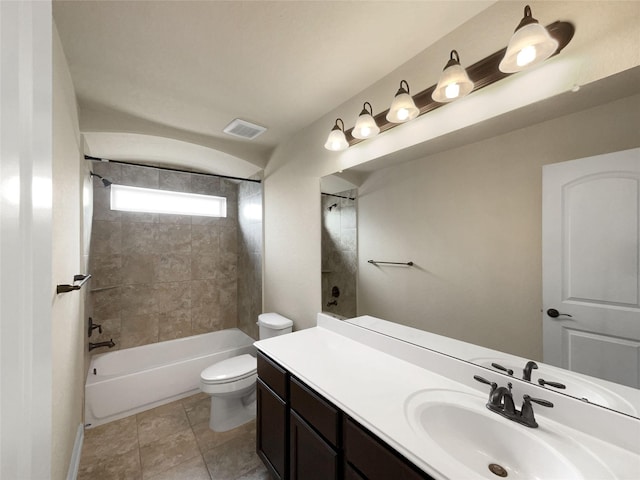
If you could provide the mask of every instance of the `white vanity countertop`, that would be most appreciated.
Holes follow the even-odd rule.
[[[480,406],[487,402],[488,394],[469,387],[326,328],[316,327],[286,335],[256,342],[255,346],[387,443],[428,474],[437,479],[453,479],[469,473],[460,470],[442,455],[434,455],[420,433],[414,429],[407,420],[405,409],[408,400],[418,392],[430,389],[444,389],[455,390],[477,397]],[[582,432],[570,429],[573,440],[597,449],[599,454],[606,453],[608,462],[615,470],[609,478],[622,478],[635,479],[640,473],[640,456],[623,448],[603,442]],[[540,435],[553,435],[553,431],[545,433],[545,429],[552,430],[555,422],[541,417]]]

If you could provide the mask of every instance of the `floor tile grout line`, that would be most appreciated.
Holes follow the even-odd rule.
[[[141,451],[139,433],[138,418],[138,414],[135,415],[135,420],[136,436],[137,444],[138,456],[140,464],[140,477],[138,477],[142,480],[143,478],[143,468]]]
[[[181,404],[184,410],[187,417],[188,423],[193,435],[196,440],[196,444],[207,473],[210,479],[213,480],[209,467],[204,458],[204,452],[203,452],[197,437],[196,433],[193,429],[193,425],[189,417],[186,406],[184,405],[184,401],[181,401]]]

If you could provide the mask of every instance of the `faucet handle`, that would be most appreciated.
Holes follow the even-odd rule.
[[[474,375],[473,379],[474,378],[477,381],[491,386],[491,391],[494,391],[497,387],[497,383],[493,382],[490,381],[478,375]]]
[[[509,369],[495,362],[492,362],[491,365],[493,367],[508,374],[510,376],[512,376],[514,372],[512,369]]]
[[[558,382],[548,381],[545,380],[541,378],[538,379],[538,384],[542,386],[548,385],[548,386],[560,389],[566,389],[566,385],[563,384]]]
[[[552,402],[542,399],[530,397],[529,395],[525,394],[523,397],[523,403],[520,415],[520,423],[528,427],[537,428],[538,424],[535,418],[533,408],[531,404],[532,402],[543,406],[551,408],[554,406]]]
[[[555,406],[552,402],[542,399],[530,397],[530,396],[526,394],[522,396],[526,403],[527,401],[535,403],[549,408],[553,408]]]

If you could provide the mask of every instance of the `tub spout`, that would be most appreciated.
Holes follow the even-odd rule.
[[[111,338],[109,341],[98,342],[96,343],[89,342],[89,351],[91,351],[96,348],[105,347],[111,348],[115,346],[115,344]]]

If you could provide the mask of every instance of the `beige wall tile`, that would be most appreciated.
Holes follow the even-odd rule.
[[[121,245],[122,235],[120,222],[93,221],[92,225],[91,244],[91,255],[98,255],[117,254],[121,253]]]
[[[178,253],[191,254],[191,225],[171,224],[160,224],[156,226],[157,232],[157,237],[156,252],[161,253]]]
[[[92,253],[93,289],[112,285],[119,288],[91,292],[95,322],[105,324],[104,335],[92,337],[96,342],[113,338],[119,348],[166,340],[238,326],[238,283],[245,282],[244,292],[254,299],[245,303],[245,330],[257,332],[253,325],[261,304],[259,283],[261,266],[261,225],[253,220],[251,233],[240,238],[238,223],[238,201],[241,197],[238,184],[217,178],[178,172],[165,172],[133,166],[99,163],[94,171],[119,184],[227,196],[229,218],[215,218],[124,212],[112,212],[109,207],[109,190],[94,188],[95,226]],[[245,262],[244,277],[240,279],[239,266],[241,252],[247,258],[249,249],[260,253]],[[261,185],[248,184],[252,192],[251,202],[261,203]]]
[[[192,257],[188,254],[160,254],[155,256],[153,282],[171,282],[191,280]]]
[[[145,255],[157,253],[158,236],[158,232],[155,224],[151,223],[136,223],[122,222],[122,253],[128,255]]]
[[[163,341],[186,337],[192,335],[191,309],[186,309],[169,312],[160,313],[158,314],[159,322],[159,341]]]
[[[148,284],[152,283],[154,276],[155,255],[147,254],[128,254],[126,255],[122,255],[122,273],[121,277],[123,285],[144,284]]]
[[[155,314],[149,314],[145,315],[138,315],[134,316],[122,315],[121,337],[120,348],[128,348],[157,342],[159,337],[158,316]]]

